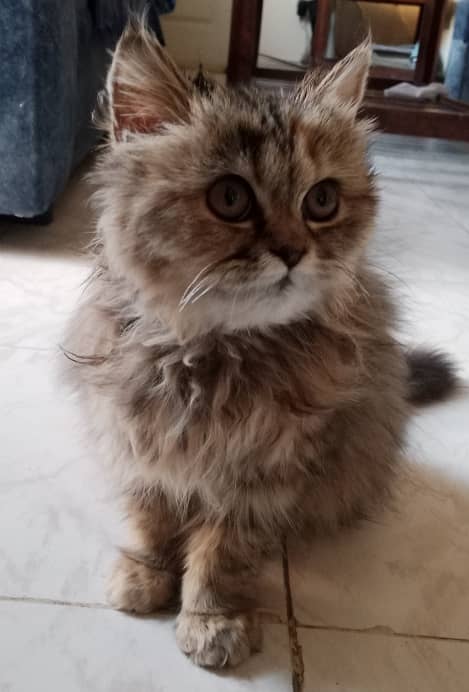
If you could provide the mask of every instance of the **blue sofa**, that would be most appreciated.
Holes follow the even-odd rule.
[[[130,2],[133,9],[138,9],[138,3],[122,0],[3,0],[0,9],[0,214],[28,218],[47,214],[66,183],[71,171],[95,143],[98,134],[91,124],[91,116],[98,91],[102,86],[109,59],[109,53],[125,23]],[[158,13],[174,8],[174,0],[154,0],[150,3],[150,19],[155,29],[159,33]]]

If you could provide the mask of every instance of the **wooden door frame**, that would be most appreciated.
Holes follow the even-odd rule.
[[[229,83],[248,82],[253,76],[256,69],[262,16],[263,0],[233,0],[232,11],[230,43],[227,76]]]

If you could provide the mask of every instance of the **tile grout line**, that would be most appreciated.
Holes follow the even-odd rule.
[[[111,606],[109,606],[103,603],[93,603],[74,601],[69,601],[49,598],[22,596],[6,596],[0,595],[0,602],[6,602],[46,605],[81,608],[95,609],[108,610],[112,610]]]
[[[297,628],[310,630],[336,632],[339,633],[348,633],[362,635],[379,635],[391,638],[399,638],[436,641],[441,642],[451,642],[469,644],[469,638],[409,633],[395,631],[387,626],[372,626],[368,628],[358,628],[329,625],[312,625],[296,622]]]
[[[42,347],[36,346],[25,346],[14,344],[0,344],[0,350],[25,351],[32,351],[42,353],[59,353],[59,346],[46,346]]]
[[[263,613],[262,622],[270,624],[287,624],[291,649],[293,671],[301,683],[298,687],[298,682],[294,683],[294,692],[301,692],[303,681],[303,668],[302,649],[297,636],[297,629],[301,629],[332,632],[411,639],[469,644],[469,638],[438,635],[419,634],[396,631],[387,626],[373,626],[366,628],[357,628],[334,625],[309,624],[298,622],[294,615],[289,573],[288,557],[285,551],[282,557],[283,575],[286,597],[287,623],[275,618],[270,618]],[[10,596],[0,595],[0,603],[4,602],[46,605],[104,610],[115,610],[105,603],[72,601],[40,597],[18,596]]]
[[[304,687],[304,664],[301,646],[298,639],[297,624],[294,614],[289,572],[289,566],[286,539],[283,543],[282,558],[283,577],[285,592],[288,634],[291,661],[292,683],[292,688],[293,692],[302,692]]]
[[[11,349],[32,350],[49,350],[53,347],[49,346],[26,346],[14,343],[8,343],[4,342],[6,343],[0,343],[0,348],[3,349]]]

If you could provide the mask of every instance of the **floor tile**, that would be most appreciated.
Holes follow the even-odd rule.
[[[260,692],[289,692],[291,684],[287,631],[284,625],[265,625],[263,650],[233,672],[218,674],[198,668],[182,655],[177,647],[174,636],[173,619],[137,618],[105,610],[24,603],[0,602],[0,620],[4,631],[9,635],[2,640],[0,675],[0,690],[7,692],[48,692],[52,690],[71,692],[206,692],[240,692],[245,689]]]
[[[370,249],[371,265],[379,271],[392,291],[399,314],[398,334],[406,344],[425,345],[446,350],[457,362],[462,373],[469,377],[469,275],[467,269],[469,262],[469,233],[454,219],[450,217],[419,188],[412,185],[411,195],[403,199],[406,185],[385,179],[381,184],[383,198],[376,232]]]
[[[403,474],[393,508],[376,516],[375,521],[308,545],[292,542],[290,552],[290,577],[295,613],[300,624],[357,628],[386,627],[398,633],[469,638],[469,578],[469,469],[467,459],[469,444],[469,395],[425,411],[412,424],[409,446],[409,466]]]
[[[426,278],[456,280],[460,274],[467,278],[465,256],[469,255],[469,236],[465,229],[419,187],[415,185],[381,179],[379,183],[381,198],[376,230],[371,247],[371,254],[375,264],[393,269],[400,279],[410,281],[415,278]]]
[[[469,233],[469,197],[467,193],[469,186],[469,158],[468,160],[468,171],[465,178],[456,183],[449,185],[441,185],[436,181],[432,184],[421,185],[424,193],[441,208],[448,217],[453,219]]]
[[[125,529],[120,521],[115,494],[90,445],[86,445],[79,426],[80,416],[74,400],[58,376],[60,355],[47,351],[0,348],[0,418],[2,422],[2,445],[0,451],[0,595],[41,598],[75,602],[103,603],[107,576],[116,553],[114,545],[125,541]],[[260,594],[259,606],[266,620],[284,619],[285,605],[282,567],[278,558],[266,564],[253,586]]]
[[[2,442],[0,453],[0,595],[25,596],[92,602],[103,600],[104,577],[112,556],[111,492],[103,485],[98,485],[98,474],[94,472],[85,447],[80,438],[77,409],[65,386],[61,386],[58,375],[58,356],[52,352],[1,348],[0,353],[0,415],[2,422]]]
[[[48,226],[26,225],[0,219],[0,346],[54,349],[61,342],[65,321],[74,308],[83,283],[89,272],[90,261],[84,254],[91,240],[93,229],[93,216],[88,202],[90,187],[83,178],[91,163],[87,161],[78,169],[55,207],[53,222]]]
[[[32,250],[26,254],[5,251],[0,254],[0,346],[46,349],[56,350],[63,339],[65,325],[76,304],[90,270],[89,262],[82,257],[73,255],[67,258],[45,254]]]
[[[371,148],[371,158],[379,173],[399,181],[436,184],[446,186],[460,183],[468,176],[469,148],[469,143],[454,142],[408,137],[401,137],[382,135],[377,137]]]
[[[305,665],[304,692],[444,692],[466,692],[469,678],[469,643],[395,637],[371,633],[357,633],[300,629],[299,634]]]

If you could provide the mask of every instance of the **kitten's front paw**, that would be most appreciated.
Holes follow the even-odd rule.
[[[201,666],[217,668],[237,665],[250,656],[250,654],[260,650],[261,640],[261,631],[259,622],[256,614],[220,615],[202,615],[186,613],[183,611],[179,616],[177,624],[176,636],[180,649],[191,658],[194,663]]]
[[[177,586],[176,576],[167,571],[155,569],[142,563],[136,561],[122,554],[115,565],[109,582],[107,595],[110,605],[115,609],[144,614],[153,612],[167,605],[174,596]]]

